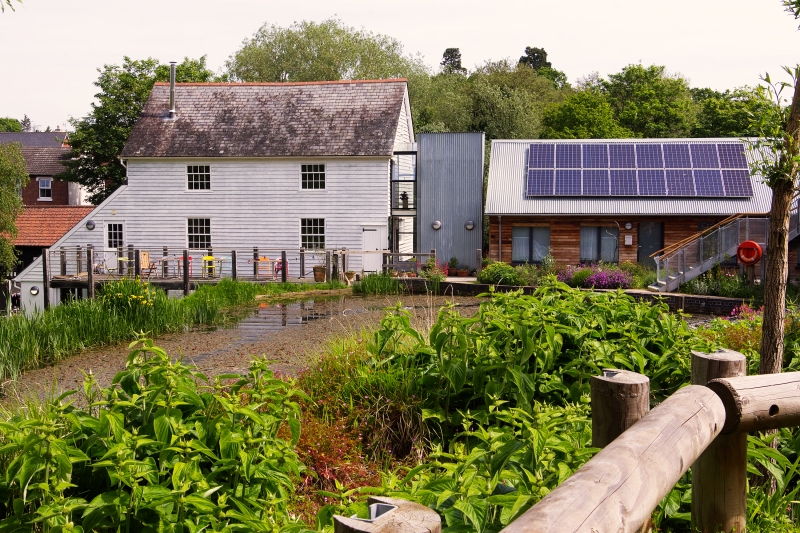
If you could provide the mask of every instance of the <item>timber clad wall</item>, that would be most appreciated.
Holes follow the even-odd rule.
[[[502,258],[498,256],[499,251],[498,244],[499,220],[497,216],[491,216],[489,236],[490,242],[489,256],[495,261],[501,260],[510,264],[512,257],[512,226],[550,226],[550,250],[559,265],[579,264],[580,260],[580,226],[616,226],[619,222],[619,261],[638,262],[638,226],[640,222],[664,222],[664,247],[696,234],[701,222],[715,224],[725,217],[704,217],[698,216],[674,218],[642,217],[629,216],[612,218],[592,216],[582,217],[560,217],[502,216]],[[632,235],[632,245],[624,245],[626,235]],[[625,230],[623,225],[629,221],[633,226],[631,230]]]

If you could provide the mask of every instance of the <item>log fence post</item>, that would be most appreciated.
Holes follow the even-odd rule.
[[[599,376],[592,376],[590,383],[591,389],[592,423],[592,446],[600,448],[604,448],[625,431],[649,412],[650,381],[646,376],[627,370],[603,369],[603,374]]]
[[[162,255],[163,258],[162,263],[162,278],[167,278],[168,276],[168,262],[166,259],[168,256],[168,248],[167,246],[163,246]]]
[[[76,275],[80,275],[82,268],[83,257],[82,256],[82,250],[80,245],[79,244],[76,248],[76,265],[77,269],[76,271]]]
[[[141,275],[141,252],[137,248],[134,252],[134,276],[138,279]]]
[[[283,283],[287,283],[287,273],[288,271],[287,254],[285,250],[281,252],[281,279]]]
[[[189,296],[189,254],[187,249],[184,249],[183,252],[182,263],[183,261],[183,290],[184,296]]]
[[[42,251],[42,260],[43,282],[43,309],[45,310],[49,309],[50,305],[50,281],[48,259],[49,249],[45,247]]]
[[[60,250],[60,274],[64,277],[67,273],[67,255],[65,250],[63,246],[62,246]]]
[[[258,280],[259,264],[259,252],[257,247],[253,247],[253,276],[255,280]]]
[[[692,466],[692,497],[691,516],[692,530],[704,533],[714,533],[718,531],[743,533],[746,527],[747,455],[747,434],[740,432],[727,435],[720,435],[714,440]],[[705,385],[714,379],[736,377],[746,375],[746,358],[741,353],[724,349],[711,353],[692,351],[691,372],[691,383],[695,385]]]
[[[362,519],[334,516],[334,533],[441,533],[441,520],[437,512],[423,505],[405,500],[387,497],[374,497],[369,497],[370,519]]]
[[[302,279],[305,278],[305,248],[301,247],[300,249],[299,258],[300,278]]]
[[[327,284],[331,282],[331,253],[328,249],[325,253],[325,268],[326,276],[325,280]]]
[[[231,276],[232,280],[237,280],[238,276],[237,269],[237,254],[236,250],[232,250],[231,253]]]
[[[87,295],[89,299],[95,299],[94,271],[94,251],[93,247],[90,243],[87,247],[87,261],[88,265],[87,272]]]

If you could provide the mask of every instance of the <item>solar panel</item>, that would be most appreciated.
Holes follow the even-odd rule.
[[[661,145],[653,143],[648,144],[636,144],[635,147],[636,148],[637,168],[664,168]]]
[[[583,170],[583,195],[602,196],[609,196],[609,170]]]
[[[691,160],[688,145],[686,144],[663,144],[664,165],[666,168],[691,169]]]
[[[631,169],[615,169],[610,171],[610,181],[611,195],[618,196],[633,196],[637,195],[637,186],[636,171]]]
[[[530,169],[537,168],[554,168],[554,160],[555,144],[531,144],[529,151],[529,162],[528,166]]]
[[[589,143],[579,144],[572,142],[541,142],[529,145],[526,195],[531,196],[598,196],[747,197],[753,195],[753,188],[742,143],[732,142],[706,143],[700,142],[622,142]]]
[[[556,147],[556,168],[562,168],[581,169],[581,145],[577,144],[558,144]]]
[[[697,196],[711,196],[720,197],[725,196],[724,191],[721,174],[720,170],[693,170]]]
[[[556,170],[555,181],[555,195],[574,196],[581,196],[581,171],[573,169],[574,170]]]
[[[604,144],[582,144],[583,158],[583,168],[608,168],[609,164],[608,151],[608,145]]]
[[[643,196],[661,196],[666,195],[665,178],[665,174],[664,170],[638,170],[638,174],[639,194]]]
[[[528,171],[528,179],[527,194],[530,196],[553,196],[553,190],[554,170],[533,169]]]
[[[752,185],[749,172],[748,170],[722,170],[722,174],[725,191],[725,195],[729,197],[748,197],[753,195]]]
[[[714,168],[719,168],[716,146],[712,144],[689,144],[692,160],[692,167],[696,169],[699,168],[703,169]]]
[[[723,143],[717,145],[721,166],[724,169],[748,169],[747,161],[744,152],[744,146],[740,143],[730,143],[722,144]]]
[[[695,184],[691,170],[685,169],[678,170],[668,169],[666,171],[667,193],[670,196],[695,196]],[[687,158],[688,156],[688,148],[687,150]]]
[[[610,168],[636,169],[636,161],[634,145],[630,144],[608,144],[609,154],[609,164]]]

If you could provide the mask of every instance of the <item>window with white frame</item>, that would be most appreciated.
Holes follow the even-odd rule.
[[[580,260],[588,262],[602,261],[609,263],[618,263],[618,248],[619,228],[615,226],[582,226],[580,233]]]
[[[187,165],[187,186],[188,190],[211,190],[210,182],[211,184],[210,165]]]
[[[301,246],[306,249],[325,249],[325,219],[321,218],[311,218],[309,219],[301,219]]]
[[[207,249],[211,247],[211,238],[210,219],[204,218],[188,218],[188,249]]]
[[[106,225],[107,239],[107,247],[110,249],[116,249],[124,246],[124,242],[123,223],[110,223]]]
[[[301,164],[301,188],[309,190],[320,190],[325,189],[325,164]]]
[[[52,201],[52,178],[38,178],[39,192],[38,200]]]
[[[512,262],[517,263],[539,263],[549,254],[550,246],[550,226],[512,226]]]

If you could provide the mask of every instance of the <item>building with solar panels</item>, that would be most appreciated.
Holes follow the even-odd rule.
[[[490,258],[515,264],[540,262],[549,252],[561,265],[600,261],[614,263],[626,261],[652,264],[651,254],[690,237],[732,215],[739,214],[765,215],[770,211],[771,189],[749,171],[747,149],[739,139],[629,139],[605,140],[496,140],[492,142],[485,213],[489,218]]]

